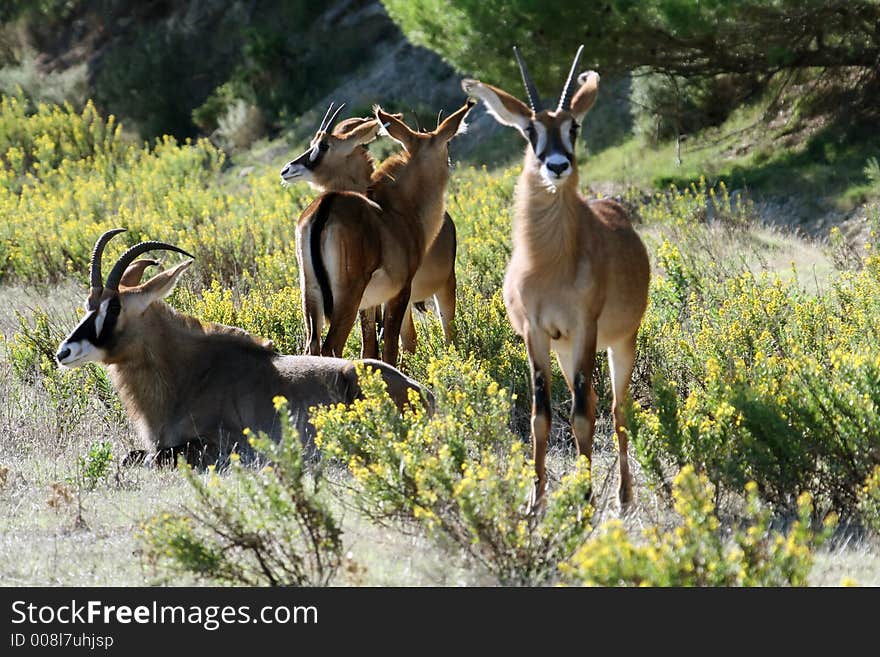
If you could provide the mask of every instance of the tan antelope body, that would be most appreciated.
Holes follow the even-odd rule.
[[[326,115],[308,150],[285,166],[280,173],[283,182],[307,181],[322,192],[352,191],[369,197],[369,189],[375,169],[373,159],[364,144],[375,138],[381,126],[376,118],[350,118],[338,123],[329,134],[325,131],[329,125]],[[456,288],[455,261],[457,243],[454,223],[448,213],[444,213],[443,223],[439,233],[426,252],[412,282],[411,302],[407,308],[400,332],[403,350],[414,352],[417,339],[412,314],[412,305],[434,297],[447,343],[451,343],[454,337],[455,295]],[[362,357],[378,358],[378,342],[376,338],[376,319],[379,308],[361,310],[362,345]],[[317,147],[318,157],[311,158]]]
[[[103,286],[100,270],[101,255],[106,242],[121,229],[116,229],[99,238],[92,259],[92,289],[83,319],[59,347],[58,362],[71,368],[93,360],[104,364],[145,449],[155,454],[197,443],[204,463],[218,460],[234,449],[248,453],[242,431],[247,428],[280,438],[280,424],[272,399],[278,395],[288,398],[288,408],[302,439],[309,444],[315,430],[309,421],[308,408],[318,405],[353,402],[360,394],[354,363],[346,360],[276,354],[268,341],[257,338],[238,328],[206,323],[179,313],[160,300],[173,290],[179,276],[194,262],[190,259],[140,284],[142,271],[156,261],[134,260],[140,254],[153,249],[182,250],[160,242],[147,242],[132,247],[121,257]],[[380,370],[394,399],[403,408],[410,388],[431,397],[419,384],[381,361],[365,361]]]
[[[472,79],[463,81],[464,91],[483,100],[491,113],[501,123],[518,128],[528,140],[523,169],[516,186],[512,254],[504,281],[504,299],[513,329],[525,340],[529,358],[533,390],[532,437],[537,480],[535,492],[537,500],[543,495],[546,481],[545,456],[551,421],[550,399],[551,351],[555,353],[572,395],[571,424],[579,453],[591,458],[597,399],[591,382],[597,349],[607,349],[614,396],[613,415],[619,445],[620,477],[619,499],[623,505],[632,499],[632,484],[628,465],[625,408],[635,357],[636,336],[647,304],[650,267],[647,252],[626,211],[617,202],[606,200],[587,202],[579,192],[574,146],[580,122],[595,100],[598,90],[598,75],[592,72],[581,75],[577,86],[572,82],[581,50],[577,53],[558,108],[542,111],[536,90],[516,50],[532,108],[499,89]]]
[[[383,320],[384,340],[382,359],[391,365],[397,362],[400,331],[411,297],[413,280],[429,247],[440,233],[444,220],[444,195],[449,176],[447,144],[457,133],[473,101],[469,102],[451,115],[434,132],[420,133],[411,130],[399,119],[376,108],[376,116],[389,135],[403,145],[405,151],[389,158],[373,174],[368,195],[349,191],[327,192],[316,199],[301,215],[297,230],[297,240],[308,354],[340,355],[359,311],[386,304]],[[325,317],[329,318],[329,330],[322,346],[320,338]]]

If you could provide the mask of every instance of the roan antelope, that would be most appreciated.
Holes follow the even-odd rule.
[[[401,144],[405,150],[388,158],[372,175],[368,195],[351,191],[334,191],[321,194],[301,215],[297,230],[297,241],[307,340],[308,354],[340,355],[359,311],[385,304],[383,320],[384,341],[382,359],[388,364],[396,364],[402,323],[411,298],[413,280],[422,263],[425,253],[440,233],[444,220],[444,196],[449,177],[447,144],[463,127],[463,119],[475,102],[470,100],[444,121],[433,131],[424,133],[411,130],[401,119],[376,107],[375,114],[383,132]],[[329,330],[322,346],[320,340],[325,317],[329,319]],[[323,143],[320,139],[311,150],[319,156]]]
[[[374,118],[348,118],[335,125],[332,131],[327,131],[344,104],[327,120],[333,107],[332,103],[307,150],[299,156],[285,165],[280,174],[283,182],[287,184],[299,181],[307,182],[322,192],[352,191],[368,196],[374,170],[374,160],[365,146],[377,136],[381,124]],[[433,297],[447,344],[451,344],[454,338],[454,323],[456,296],[455,260],[457,243],[455,226],[449,214],[445,213],[440,232],[428,249],[412,281],[411,302],[406,309],[400,333],[403,350],[411,353],[415,351],[417,338],[412,313],[413,306]],[[360,310],[362,335],[362,357],[378,358],[378,342],[376,336],[376,321],[380,308]],[[402,115],[393,115],[400,120]]]
[[[272,402],[274,396],[285,396],[299,436],[310,446],[314,431],[307,414],[310,406],[352,402],[360,393],[354,362],[342,359],[279,355],[272,350],[270,342],[257,338],[238,328],[206,323],[179,313],[160,300],[172,291],[179,277],[194,261],[188,259],[140,284],[144,269],[157,261],[135,260],[143,253],[161,248],[190,256],[177,246],[155,241],[142,242],[125,251],[102,283],[101,260],[106,243],[124,228],[106,231],[96,242],[90,264],[91,289],[86,302],[86,315],[58,347],[57,360],[62,366],[75,367],[91,361],[103,362],[145,449],[160,456],[199,444],[203,463],[224,458],[233,448],[247,454],[248,448],[241,440],[245,427],[280,438],[280,423]],[[392,398],[402,408],[411,389],[417,390],[431,407],[431,395],[416,382],[384,362],[364,361],[381,372]]]
[[[514,47],[531,108],[499,88],[469,78],[462,81],[464,91],[484,101],[491,115],[502,124],[517,128],[528,141],[522,172],[516,185],[511,258],[504,281],[504,299],[512,327],[525,341],[530,364],[533,398],[531,431],[537,479],[535,491],[536,502],[543,495],[546,483],[545,456],[551,421],[550,392],[550,352],[554,350],[572,396],[571,423],[579,453],[591,458],[597,399],[591,382],[597,349],[607,348],[613,391],[613,416],[619,447],[620,482],[618,499],[625,505],[633,498],[627,453],[628,441],[624,414],[635,357],[636,337],[647,304],[650,268],[647,252],[624,207],[611,200],[588,201],[579,193],[575,143],[581,122],[597,97],[599,76],[591,70],[573,81],[583,46],[576,55],[556,109],[545,109],[518,50]]]

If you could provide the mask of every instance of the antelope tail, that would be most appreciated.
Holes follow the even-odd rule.
[[[310,248],[312,264],[322,296],[324,316],[331,317],[333,309],[333,299],[331,286],[328,273],[321,254],[321,236],[328,220],[333,202],[336,195],[328,192],[323,198],[315,214],[315,219],[310,232]]]

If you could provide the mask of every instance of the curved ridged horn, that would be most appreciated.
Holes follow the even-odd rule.
[[[584,46],[581,44],[577,51],[574,59],[567,79],[561,95],[557,111],[569,111],[571,102],[575,89],[575,75]]]
[[[116,235],[127,230],[123,228],[115,228],[105,232],[98,238],[93,249],[90,260],[90,290],[88,301],[90,306],[95,306],[103,291],[103,278],[101,268],[102,258],[103,252],[108,242]]]
[[[542,110],[541,100],[536,88],[529,74],[524,61],[517,46],[513,46],[513,50],[518,63],[523,81],[527,94],[530,106],[535,113]]]
[[[117,291],[122,277],[125,271],[132,262],[142,254],[152,250],[168,250],[177,252],[194,259],[193,255],[176,246],[157,241],[146,241],[133,246],[123,253],[113,267],[107,278],[106,288],[112,291]]]

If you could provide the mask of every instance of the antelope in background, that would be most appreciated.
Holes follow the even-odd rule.
[[[542,498],[546,486],[545,457],[551,422],[550,391],[550,352],[554,350],[572,396],[571,422],[578,452],[591,459],[597,397],[591,381],[597,349],[607,349],[613,392],[614,425],[619,445],[620,483],[618,494],[622,506],[632,501],[632,485],[627,453],[628,443],[624,413],[635,358],[636,336],[647,304],[650,267],[647,252],[624,207],[611,200],[587,201],[579,192],[575,148],[579,125],[597,97],[599,76],[591,71],[574,78],[583,46],[578,51],[556,109],[545,109],[517,48],[514,49],[531,107],[499,88],[468,78],[461,83],[465,92],[482,100],[493,117],[501,123],[518,129],[528,142],[522,172],[516,185],[511,258],[504,281],[504,300],[513,329],[524,339],[530,364],[533,399],[531,432],[537,480],[534,493],[536,502]]]
[[[335,191],[322,194],[301,215],[297,229],[297,242],[308,354],[340,355],[359,311],[385,304],[383,320],[384,341],[382,359],[387,363],[396,364],[402,323],[411,298],[413,280],[428,249],[440,233],[445,216],[444,197],[449,177],[447,143],[462,129],[464,118],[475,102],[469,101],[431,132],[423,133],[411,130],[402,120],[375,107],[375,117],[384,132],[403,146],[403,151],[388,158],[373,174],[368,196],[353,191]],[[320,341],[324,318],[329,318],[329,330],[322,346]],[[321,150],[320,141],[313,149]]]
[[[272,401],[274,396],[283,395],[300,436],[309,447],[315,431],[308,418],[308,408],[317,405],[350,403],[361,394],[353,362],[340,359],[279,355],[272,350],[270,341],[259,339],[238,328],[206,323],[179,313],[160,300],[172,291],[179,277],[194,261],[188,259],[140,284],[144,269],[157,261],[135,259],[148,251],[162,249],[190,255],[178,247],[153,240],[134,245],[122,254],[103,283],[101,268],[102,255],[108,240],[125,229],[111,229],[96,241],[90,264],[91,289],[86,302],[86,315],[58,347],[57,360],[62,366],[75,367],[91,361],[103,362],[145,449],[158,455],[199,443],[204,463],[224,458],[233,448],[248,453],[247,443],[241,445],[244,428],[265,432],[279,440],[280,424]],[[383,362],[365,361],[381,372],[390,394],[401,409],[406,402],[410,388],[418,391],[431,407],[431,396],[419,384]]]
[[[307,150],[282,168],[281,177],[284,183],[306,181],[322,192],[352,191],[367,196],[374,172],[374,161],[365,144],[375,139],[381,127],[376,118],[349,118],[338,123],[331,132],[326,132],[344,104],[327,120],[333,107],[332,102]],[[447,345],[454,340],[454,323],[456,296],[455,260],[457,243],[454,223],[448,213],[444,213],[443,223],[439,233],[428,249],[412,281],[411,302],[406,309],[400,332],[401,343],[404,351],[414,353],[417,339],[412,313],[413,306],[433,296]],[[378,358],[378,343],[376,335],[376,318],[380,315],[378,307],[360,311],[362,335],[362,358]],[[400,120],[402,115],[393,115]]]

